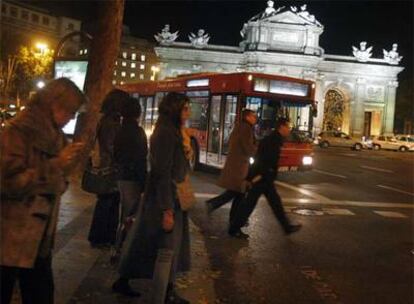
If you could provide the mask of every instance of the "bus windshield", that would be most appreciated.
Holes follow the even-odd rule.
[[[273,130],[275,129],[276,122],[279,118],[284,117],[289,118],[293,129],[292,134],[288,140],[294,142],[307,142],[309,137],[308,135],[311,127],[310,122],[312,121],[310,108],[311,104],[305,103],[294,102],[278,99],[274,99],[258,97],[250,97],[252,96],[246,98],[246,108],[253,110],[258,114],[258,122],[255,128],[256,138],[261,139],[267,135]]]

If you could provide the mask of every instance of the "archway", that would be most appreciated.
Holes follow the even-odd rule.
[[[339,130],[348,133],[349,131],[349,103],[347,99],[344,94],[340,91],[336,89],[329,89],[325,95],[324,107],[323,130]]]

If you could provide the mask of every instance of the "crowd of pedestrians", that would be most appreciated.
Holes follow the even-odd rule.
[[[88,238],[92,247],[111,247],[111,261],[118,266],[119,276],[112,286],[114,292],[131,297],[139,297],[140,293],[131,288],[130,280],[141,278],[153,279],[152,303],[190,303],[175,292],[174,287],[178,272],[190,271],[190,236],[187,209],[179,192],[180,184],[188,181],[191,160],[194,154],[185,125],[190,116],[190,100],[186,95],[179,93],[168,93],[158,106],[159,116],[149,143],[145,133],[138,123],[141,113],[139,102],[124,91],[116,89],[108,93],[102,103],[102,116],[97,127],[94,152],[89,161],[90,167],[104,172],[111,180],[104,189],[99,191]],[[52,81],[36,93],[27,109],[19,114],[1,134],[1,303],[10,303],[15,283],[19,281],[23,303],[53,303],[52,249],[59,209],[59,201],[67,186],[67,178],[80,159],[84,145],[80,143],[68,143],[61,129],[86,101],[82,93],[69,79],[62,78]],[[288,136],[290,131],[289,120],[280,119],[274,131],[259,142],[255,139],[254,128],[258,118],[254,111],[246,109],[241,112],[240,121],[234,126],[229,142],[229,151],[218,184],[226,190],[220,195],[206,202],[208,214],[232,200],[228,232],[232,238],[249,238],[242,230],[255,207],[260,196],[264,195],[285,232],[289,234],[299,230],[301,226],[290,223],[273,183],[277,175],[277,166],[284,138]]]

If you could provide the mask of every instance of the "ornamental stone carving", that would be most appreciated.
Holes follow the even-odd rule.
[[[170,32],[170,25],[168,24],[167,23],[159,34],[154,35],[155,40],[161,45],[163,45],[168,46],[173,44],[178,37],[178,31],[177,31],[173,33]]]
[[[363,62],[367,62],[372,55],[372,51],[373,47],[372,46],[367,48],[367,42],[363,41],[364,42],[360,42],[360,47],[359,49],[354,46],[352,46],[353,52],[354,57],[358,60],[357,61]]]
[[[399,55],[398,51],[397,53],[398,45],[399,44],[395,43],[392,45],[392,49],[389,51],[385,51],[387,50],[383,49],[384,60],[388,63],[392,65],[398,65],[401,60],[404,57]]]
[[[210,37],[205,31],[204,29],[199,29],[197,33],[197,35],[193,33],[190,33],[190,35],[188,37],[192,45],[196,48],[204,48],[208,44]]]

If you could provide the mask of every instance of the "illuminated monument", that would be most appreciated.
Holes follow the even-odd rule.
[[[402,58],[398,53],[398,45],[394,43],[389,51],[383,50],[384,58],[372,58],[373,46],[366,42],[361,42],[359,48],[350,46],[350,52],[354,56],[341,56],[325,54],[324,49],[319,46],[319,36],[323,33],[324,27],[307,9],[307,5],[275,8],[273,1],[268,1],[266,10],[253,17],[243,25],[241,32],[242,40],[238,47],[208,44],[210,36],[199,31],[197,37],[190,35],[190,42],[166,41],[160,40],[156,52],[161,63],[161,78],[196,72],[219,72],[226,73],[238,71],[251,71],[309,79],[316,82],[316,99],[318,103],[318,115],[314,120],[314,131],[317,132],[332,127],[357,136],[366,135],[388,134],[393,132],[396,91],[398,86],[397,75],[404,69],[398,65]],[[163,33],[166,38],[170,37],[169,33]],[[309,113],[301,113],[306,117]],[[335,111],[333,116],[331,111]]]

